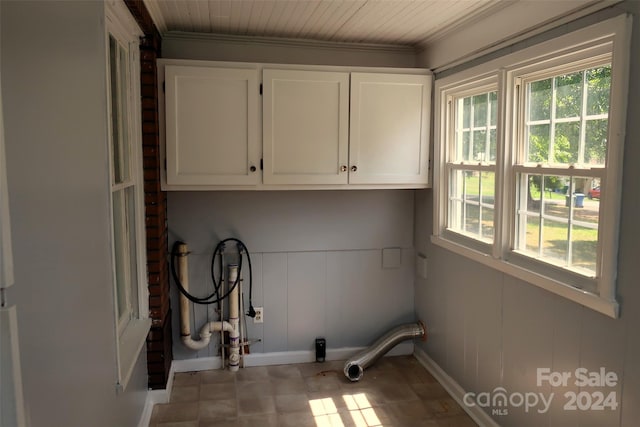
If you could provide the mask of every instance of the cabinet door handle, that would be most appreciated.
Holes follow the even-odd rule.
[[[353,165],[352,167],[351,165],[351,170],[352,172],[356,172],[357,170],[357,166]]]
[[[340,172],[346,172],[348,169],[346,165],[342,165],[340,168]]]
[[[251,172],[255,172],[256,170],[256,166],[252,165],[251,167],[250,165],[250,170]]]

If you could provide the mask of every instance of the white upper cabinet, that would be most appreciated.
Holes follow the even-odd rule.
[[[264,163],[263,180],[264,184],[347,184],[349,100],[349,72],[285,70],[265,69],[263,73],[263,157]]]
[[[259,99],[258,69],[220,68],[197,66],[165,65],[166,180],[168,185],[235,185],[239,186],[256,185],[260,182],[260,148],[258,135],[259,125],[258,115]]]
[[[159,63],[159,85],[165,85],[161,96],[160,113],[165,122],[161,131],[165,164],[163,188],[167,190],[244,190],[423,188],[429,187],[429,160],[430,108],[432,77],[427,70],[299,65],[279,65],[162,59]]]
[[[349,167],[349,184],[428,184],[429,128],[429,107],[431,99],[431,75],[417,75],[369,73],[361,73],[353,72],[351,76],[351,97]]]

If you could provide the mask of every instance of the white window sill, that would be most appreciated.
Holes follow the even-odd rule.
[[[497,259],[488,254],[471,249],[446,239],[439,236],[434,235],[430,237],[432,243],[443,248],[471,259],[482,264],[544,289],[613,318],[618,318],[619,314],[619,306],[618,302],[605,299],[596,294],[582,290],[524,268],[501,259]]]
[[[146,341],[151,325],[151,319],[140,319],[136,320],[132,320],[119,338],[119,363],[118,368],[119,374],[118,387],[118,391],[125,391],[132,374],[140,353]]]

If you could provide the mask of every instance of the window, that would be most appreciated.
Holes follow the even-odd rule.
[[[447,143],[449,148],[449,156],[447,160],[445,173],[449,181],[448,204],[448,226],[450,230],[483,242],[492,243],[494,238],[494,207],[497,136],[497,95],[496,84],[486,87],[477,87],[450,94],[447,101],[450,112],[450,139]]]
[[[139,54],[138,47],[140,32],[123,3],[107,3],[107,62],[109,113],[109,154],[112,221],[112,250],[114,289],[114,322],[117,339],[118,358],[117,363],[118,386],[125,388],[146,338],[149,327],[147,294],[143,202],[140,113],[138,77],[139,73]]]
[[[630,18],[621,16],[520,51],[436,81],[436,140],[441,141],[436,147],[436,209],[433,242],[614,317],[619,313],[615,293],[616,260],[623,140],[626,112]]]

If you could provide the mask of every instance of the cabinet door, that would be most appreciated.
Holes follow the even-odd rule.
[[[259,183],[259,167],[258,114],[259,90],[257,69],[217,68],[167,65],[165,69],[166,139],[167,185],[254,185]]]
[[[429,106],[431,95],[431,76],[364,73],[351,73],[350,147],[349,151],[350,167],[349,184],[428,184],[428,174]]]
[[[263,179],[265,184],[346,184],[348,177],[347,169],[348,143],[349,74],[340,72],[285,70],[267,70],[263,71],[263,146],[264,164]]]

